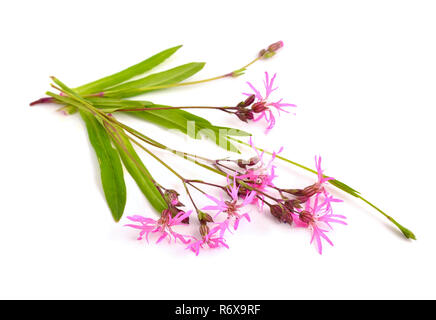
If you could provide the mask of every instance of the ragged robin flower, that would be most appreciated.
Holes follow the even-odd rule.
[[[170,209],[165,209],[162,213],[160,218],[156,220],[154,219],[137,215],[126,217],[130,220],[140,224],[126,224],[126,226],[141,230],[138,239],[139,240],[144,239],[144,234],[148,243],[149,239],[149,234],[158,234],[159,238],[157,239],[156,244],[168,237],[168,241],[171,242],[173,238],[175,242],[179,239],[181,242],[186,244],[190,242],[192,237],[184,235],[174,231],[173,228],[180,225],[183,225],[183,221],[192,213],[192,209],[186,212],[181,211],[176,215],[172,218],[172,213]]]
[[[230,228],[229,227],[230,220],[233,220],[233,229],[237,230],[241,219],[244,218],[250,222],[250,216],[246,213],[239,213],[240,209],[253,202],[254,198],[256,195],[256,191],[250,191],[245,197],[242,202],[239,199],[239,187],[236,182],[231,183],[229,177],[228,180],[229,186],[227,186],[226,190],[228,194],[231,198],[230,200],[224,200],[222,195],[220,195],[220,200],[208,194],[205,194],[206,197],[215,202],[215,205],[210,205],[201,209],[206,210],[211,210],[216,211],[214,218],[218,216],[222,213],[226,213],[226,220],[220,223],[222,228],[221,237],[225,230]],[[233,177],[233,182],[235,179]]]
[[[220,236],[221,227],[218,225],[209,230],[206,224],[202,224],[200,228],[200,232],[202,237],[199,239],[194,238],[194,241],[187,246],[186,249],[190,250],[198,256],[201,249],[203,249],[206,245],[210,248],[215,248],[224,247],[229,248],[229,246],[225,243],[225,239]]]
[[[283,99],[280,99],[274,102],[270,101],[270,96],[278,87],[273,88],[275,79],[277,74],[276,74],[270,79],[268,72],[265,72],[265,79],[264,83],[265,89],[265,93],[266,94],[262,95],[259,90],[254,87],[252,83],[248,82],[247,83],[252,90],[255,96],[256,100],[251,106],[251,110],[254,114],[258,114],[258,116],[253,118],[253,121],[259,121],[264,118],[268,124],[265,133],[268,133],[274,126],[276,122],[275,116],[273,112],[274,108],[280,115],[280,110],[287,113],[290,112],[284,109],[286,107],[296,107],[296,105],[282,102]],[[244,93],[244,95],[251,96],[253,93]]]
[[[317,194],[311,200],[306,202],[304,208],[296,214],[294,214],[294,226],[299,227],[307,228],[312,232],[311,243],[315,242],[316,247],[319,253],[322,254],[322,240],[324,240],[328,243],[333,246],[332,242],[325,233],[333,230],[331,223],[336,223],[346,225],[347,223],[342,220],[347,218],[342,215],[337,215],[332,213],[331,202],[338,202],[343,201],[338,199],[330,199],[322,194]]]

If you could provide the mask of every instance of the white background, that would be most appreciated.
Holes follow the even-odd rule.
[[[1,100],[0,269],[0,298],[266,299],[321,298],[436,298],[434,234],[435,222],[434,195],[436,79],[435,6],[433,1],[251,1],[73,1],[25,1],[3,2],[0,6],[1,54],[0,65]],[[336,212],[347,215],[349,226],[338,226],[331,235],[336,247],[326,247],[321,257],[309,243],[309,233],[276,223],[267,213],[252,213],[253,223],[243,223],[237,233],[227,239],[231,249],[207,251],[196,257],[178,246],[146,244],[136,240],[136,232],[123,226],[127,219],[114,223],[105,202],[98,177],[97,164],[79,116],[65,117],[55,111],[55,106],[45,104],[31,109],[28,104],[49,89],[49,76],[54,75],[73,87],[120,70],[166,48],[180,44],[185,46],[156,71],[193,61],[205,61],[208,65],[192,79],[200,79],[231,71],[251,60],[261,48],[281,39],[286,45],[275,58],[253,65],[243,77],[187,88],[157,92],[143,97],[155,102],[177,105],[191,104],[228,105],[240,101],[248,79],[260,84],[264,71],[277,72],[278,96],[298,105],[297,115],[282,116],[274,130],[266,137],[259,125],[247,126],[223,114],[212,112],[197,113],[214,118],[214,123],[241,127],[255,133],[257,144],[274,149],[285,146],[283,155],[312,167],[314,154],[322,154],[326,173],[346,182],[416,233],[418,241],[408,241],[381,216],[362,202],[337,192],[346,202],[336,207]],[[125,214],[155,215],[131,179],[127,176],[128,198]],[[315,177],[295,168],[280,166],[280,184],[288,187],[308,185]],[[130,125],[171,145],[185,141],[182,136],[170,135],[152,125],[124,118]],[[149,158],[143,157],[153,174],[168,186],[181,188],[176,179]],[[193,177],[206,177],[204,172],[177,161],[168,160]],[[217,151],[208,141],[194,146],[188,140],[191,149],[204,154]]]

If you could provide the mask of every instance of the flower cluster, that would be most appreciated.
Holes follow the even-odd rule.
[[[225,185],[215,185],[196,180],[197,183],[213,185],[221,191],[218,197],[204,192],[204,196],[212,203],[197,210],[200,224],[199,229],[199,236],[190,236],[178,234],[172,228],[182,224],[182,220],[188,218],[191,212],[179,211],[173,218],[169,209],[162,214],[162,218],[158,220],[137,216],[129,217],[130,220],[141,223],[141,225],[127,225],[141,230],[140,237],[141,240],[145,233],[147,238],[149,233],[160,233],[157,243],[166,237],[180,240],[185,244],[187,249],[198,255],[200,251],[206,247],[210,248],[229,247],[225,239],[227,233],[232,233],[237,230],[242,220],[251,221],[250,212],[257,211],[262,212],[265,205],[269,207],[269,211],[273,217],[281,222],[300,228],[307,228],[311,233],[311,243],[315,243],[318,252],[322,255],[322,240],[333,245],[326,233],[331,232],[333,223],[345,224],[345,216],[333,214],[333,203],[343,201],[334,197],[327,191],[325,183],[333,178],[324,176],[321,166],[321,157],[315,157],[315,161],[318,177],[313,184],[302,189],[289,189],[277,187],[273,181],[277,176],[274,161],[283,148],[274,153],[267,159],[265,152],[256,148],[250,139],[250,144],[256,156],[245,161],[241,159],[235,160],[216,160],[216,167],[228,176]],[[181,206],[177,191],[165,192],[169,207]],[[193,183],[193,179],[187,183]]]
[[[347,224],[339,219],[347,219],[342,215],[337,215],[333,214],[332,203],[338,202],[342,202],[342,200],[335,198],[329,193],[325,187],[326,182],[334,178],[324,176],[321,166],[321,157],[315,157],[315,161],[318,179],[315,183],[303,189],[280,189],[280,192],[289,194],[294,197],[290,200],[287,196],[283,204],[285,215],[291,215],[290,219],[296,227],[301,227],[309,229],[312,233],[311,244],[314,240],[319,253],[322,254],[322,244],[321,239],[323,239],[333,246],[333,244],[326,234],[333,229],[330,223],[334,223]],[[272,214],[277,217],[275,213]]]
[[[181,218],[187,219],[189,215],[179,208],[184,205],[179,201],[179,194],[174,190],[165,190],[164,195],[169,208],[163,212],[160,221],[136,216],[128,218],[140,223],[140,226],[129,225],[142,230],[140,238],[146,233],[160,233],[159,241],[166,237],[180,239],[183,243],[188,244],[187,248],[198,255],[201,249],[207,247],[211,248],[228,247],[225,238],[227,234],[237,230],[241,220],[251,221],[249,212],[256,209],[263,212],[265,205],[269,207],[270,214],[280,221],[293,225],[306,228],[312,232],[312,243],[314,239],[319,252],[322,252],[321,238],[331,243],[326,234],[331,227],[330,223],[337,222],[344,217],[332,215],[332,203],[341,201],[330,196],[325,187],[325,183],[333,178],[323,176],[320,157],[315,159],[318,178],[315,183],[303,189],[280,188],[275,185],[274,181],[277,176],[274,161],[283,148],[274,153],[267,159],[265,152],[256,148],[250,138],[250,146],[256,155],[247,160],[240,159],[234,160],[215,160],[214,166],[227,176],[226,184],[215,186],[220,189],[219,197],[203,192],[205,197],[213,203],[204,207],[199,211],[189,193],[189,198],[193,203],[200,223],[198,236],[182,236],[171,229],[181,223]],[[267,124],[265,133],[269,132],[276,124],[276,117],[282,111],[288,113],[287,107],[295,107],[295,104],[285,103],[280,99],[272,100],[272,95],[278,89],[275,85],[277,74],[270,77],[269,73],[265,71],[264,94],[250,82],[247,83],[252,93],[242,93],[248,97],[234,107],[216,107],[223,111],[234,114],[243,122],[264,120]],[[259,53],[259,58],[266,58],[272,55],[284,45],[278,41]],[[187,184],[203,183],[208,184],[207,182],[191,181]],[[247,209],[250,204],[253,208]]]

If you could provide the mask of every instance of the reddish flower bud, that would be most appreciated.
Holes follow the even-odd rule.
[[[253,104],[251,108],[251,110],[255,113],[260,113],[268,109],[265,105],[265,103],[263,102],[258,102],[254,104]]]
[[[319,183],[316,183],[303,189],[303,196],[306,197],[310,197],[320,192],[321,190],[320,186],[321,187]]]
[[[286,200],[284,203],[285,206],[288,210],[293,211],[295,210],[293,209],[300,209],[302,201],[301,201],[298,199],[294,199],[290,200]]]
[[[259,57],[264,59],[269,58],[275,55],[276,51],[283,47],[284,44],[283,41],[279,41],[269,45],[267,49],[262,49],[259,53]]]
[[[199,210],[198,211],[198,218],[200,222],[200,223],[205,224],[208,222],[213,222],[213,218],[207,213],[203,211]]]
[[[171,206],[175,206],[175,207],[179,206],[183,206],[183,204],[178,200],[178,196],[179,196],[178,192],[174,190],[166,190],[164,194],[164,196],[167,201]]]
[[[236,107],[239,109],[241,108],[245,108],[246,106],[245,107],[245,103],[246,102],[242,101],[238,103]]]
[[[303,189],[283,189],[284,192],[291,194],[295,196],[302,197],[300,200],[303,200],[303,198],[309,198],[310,197],[320,192],[321,192],[321,186],[319,183],[315,183],[315,184],[309,186]]]
[[[292,224],[293,220],[293,218],[290,211],[286,208],[282,206],[278,205],[272,205],[270,208],[270,213],[276,218],[280,221],[285,223]]]
[[[243,109],[239,109],[239,110],[235,112],[235,114],[241,121],[248,122],[247,120],[253,120],[254,118],[253,112],[251,110]]]
[[[277,205],[272,205],[270,208],[270,213],[275,217],[280,220],[282,215],[283,210],[281,206]]]
[[[244,106],[250,106],[255,100],[255,95],[253,94],[254,95],[250,95],[244,102]]]
[[[204,215],[202,221],[209,222],[213,222],[213,220],[212,216],[208,215],[210,214],[204,213]]]
[[[293,217],[289,212],[284,219],[284,222],[288,223],[290,226],[293,222]]]
[[[281,48],[282,48],[284,44],[283,41],[280,41],[276,42],[268,46],[267,50],[270,52],[275,52]]]
[[[44,97],[30,103],[30,106],[33,106],[39,104],[45,103],[49,103],[54,102],[54,98],[50,97]]]

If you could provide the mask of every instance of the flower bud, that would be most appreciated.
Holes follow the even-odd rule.
[[[315,184],[309,186],[304,188],[305,189],[283,189],[284,192],[291,194],[295,196],[301,197],[308,198],[320,192],[321,190],[321,186],[319,183],[315,183]]]
[[[235,106],[239,109],[243,108],[247,107],[245,106],[245,102],[243,101],[242,101],[240,102]]]
[[[255,113],[260,113],[268,109],[265,105],[265,103],[263,102],[258,102],[254,104],[253,104],[251,108],[251,110]]]
[[[303,196],[308,197],[310,197],[320,192],[321,191],[320,184],[318,183],[316,183],[303,189]]]
[[[284,44],[283,41],[280,41],[276,42],[268,46],[267,50],[270,52],[275,52],[281,48],[282,48]]]
[[[54,102],[54,98],[52,97],[44,97],[30,103],[30,106],[33,106],[38,104],[49,103]]]
[[[239,110],[235,112],[235,114],[241,121],[248,122],[247,120],[253,120],[254,118],[253,112],[251,110],[243,109],[239,109]]]
[[[292,214],[288,213],[284,218],[284,222],[289,224],[290,226],[293,222],[293,218]]]
[[[270,208],[270,213],[275,217],[280,220],[281,220],[283,209],[281,206],[277,205],[272,205]]]
[[[270,211],[272,215],[280,221],[285,223],[292,224],[293,220],[293,218],[290,211],[286,208],[282,206],[278,205],[273,205],[270,207]]]
[[[283,189],[282,191],[290,194],[296,196],[303,196],[303,189]]]
[[[244,106],[250,106],[255,100],[255,95],[253,94],[254,95],[250,95],[244,102]]]
[[[168,203],[172,206],[183,206],[183,205],[180,201],[179,203],[178,197],[179,195],[177,191],[173,190],[166,190],[164,194],[164,196]]]
[[[279,49],[283,47],[284,44],[283,41],[279,41],[269,45],[267,49],[262,49],[259,53],[259,58],[267,59],[275,55],[275,54]]]
[[[209,222],[213,222],[213,220],[212,216],[206,213],[204,213],[204,215],[202,221]]]
[[[286,200],[284,203],[284,205],[288,210],[293,211],[295,210],[293,209],[300,209],[302,201],[301,201],[298,199],[294,199],[290,200]]]
[[[213,222],[213,218],[207,213],[203,211],[199,210],[198,211],[198,218],[201,224],[202,223]]]

